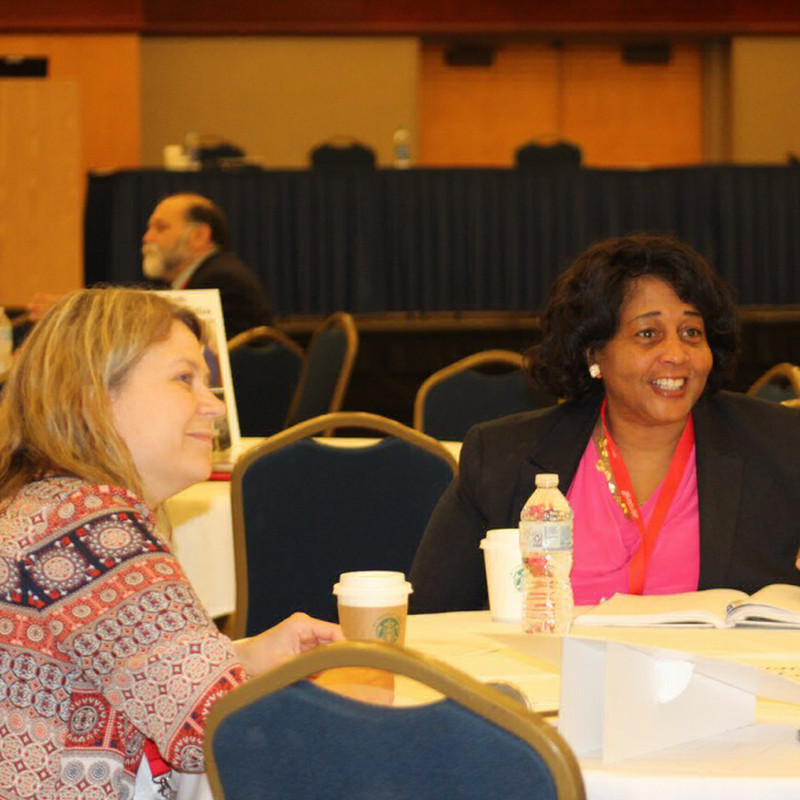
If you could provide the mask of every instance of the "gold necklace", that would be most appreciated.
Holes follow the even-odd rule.
[[[610,493],[623,512],[627,519],[631,519],[630,511],[622,500],[617,487],[610,464],[607,439],[602,426],[600,426],[599,431],[595,431],[594,438],[599,457],[596,463],[596,467],[604,477],[608,486]]]

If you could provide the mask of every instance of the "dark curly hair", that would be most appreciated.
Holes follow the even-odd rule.
[[[717,391],[729,382],[735,369],[739,341],[738,318],[731,291],[725,282],[700,254],[674,237],[644,233],[603,240],[583,252],[553,285],[547,305],[541,317],[542,340],[525,354],[528,367],[535,382],[560,398],[574,398],[601,390],[601,382],[589,378],[586,351],[600,349],[617,333],[621,308],[633,281],[642,277],[658,278],[669,284],[681,300],[694,306],[701,314],[705,324],[707,338],[713,357],[713,365],[705,387],[706,394]]]

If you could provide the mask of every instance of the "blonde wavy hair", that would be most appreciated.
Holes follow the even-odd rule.
[[[204,341],[203,325],[193,312],[151,291],[111,287],[79,290],[65,295],[34,328],[17,354],[0,399],[0,499],[12,496],[25,484],[49,474],[71,474],[95,483],[119,485],[143,498],[142,483],[129,450],[114,427],[111,396],[151,345],[167,339],[174,321],[183,322],[200,341]]]

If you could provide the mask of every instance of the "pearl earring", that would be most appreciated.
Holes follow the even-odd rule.
[[[597,379],[602,377],[600,366],[596,362],[589,365],[589,373],[592,378]]]

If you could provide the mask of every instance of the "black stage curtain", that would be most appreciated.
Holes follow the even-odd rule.
[[[635,171],[562,168],[510,169],[435,169],[324,171],[232,171],[170,172],[159,170],[124,171],[90,176],[85,219],[85,278],[87,282],[140,282],[140,240],[150,212],[161,197],[179,191],[197,191],[216,201],[230,217],[234,249],[261,277],[273,308],[279,315],[325,314],[338,310],[366,313],[401,311],[537,310],[542,307],[553,279],[588,244],[604,237],[645,230],[675,233],[705,254],[733,286],[742,305],[783,305],[800,303],[800,168],[716,166]]]

